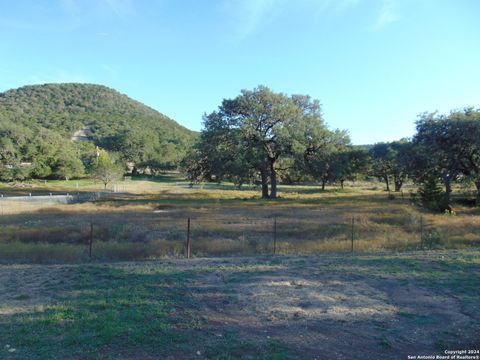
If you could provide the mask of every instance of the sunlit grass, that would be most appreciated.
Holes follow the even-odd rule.
[[[293,186],[280,186],[280,198],[274,201],[260,199],[259,189],[250,188],[238,189],[232,184],[197,184],[192,187],[176,175],[170,178],[138,179],[128,179],[119,183],[125,184],[127,191],[114,193],[110,190],[97,202],[63,205],[19,203],[11,204],[4,200],[2,206],[0,246],[6,250],[0,252],[0,261],[61,261],[72,262],[85,260],[85,249],[90,240],[91,228],[93,224],[94,259],[115,260],[129,260],[148,259],[169,256],[182,256],[187,233],[187,218],[191,219],[192,252],[194,256],[247,255],[272,253],[274,244],[273,224],[276,220],[276,252],[284,254],[303,254],[323,252],[351,252],[352,224],[353,217],[353,248],[358,252],[412,250],[422,248],[466,248],[480,245],[480,216],[473,208],[457,207],[455,216],[425,212],[412,203],[407,193],[413,190],[412,186],[406,188],[404,194],[397,194],[390,200],[381,183],[371,182],[357,183],[343,189],[329,186],[325,192],[315,185]],[[55,191],[71,185],[76,181],[42,182],[32,183],[34,190]],[[78,180],[80,190],[85,191],[96,185],[89,180]]]

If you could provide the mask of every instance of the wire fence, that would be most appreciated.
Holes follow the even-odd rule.
[[[78,193],[74,194],[42,194],[42,196],[0,197],[0,261],[40,261],[139,260],[167,257],[242,256],[276,254],[347,253],[384,251],[425,250],[443,248],[462,248],[480,245],[480,225],[478,216],[462,217],[423,216],[416,210],[400,210],[391,206],[389,213],[368,210],[363,213],[361,206],[353,213],[333,208],[283,208],[279,211],[274,208],[258,207],[249,212],[248,206],[242,206],[235,210],[212,206],[182,207],[166,204],[153,207],[145,200],[134,198],[127,194],[103,193]],[[403,197],[393,200],[408,206],[408,201]],[[78,206],[65,204],[88,202]]]
[[[183,258],[217,256],[240,256],[278,254],[303,254],[333,252],[353,253],[358,252],[393,251],[443,248],[458,245],[480,246],[480,229],[477,223],[472,223],[469,237],[458,239],[454,235],[443,233],[421,216],[410,216],[395,224],[371,221],[360,214],[343,216],[336,219],[318,219],[275,216],[252,218],[226,215],[221,217],[195,216],[181,216],[161,212],[153,214],[118,213],[107,217],[103,214],[57,214],[46,213],[40,218],[32,217],[28,214],[2,217],[0,236],[0,260],[48,261],[52,260],[138,260],[171,257]]]

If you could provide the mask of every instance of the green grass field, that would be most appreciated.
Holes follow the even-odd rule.
[[[359,353],[370,359],[403,359],[410,354],[442,354],[445,349],[473,349],[479,347],[480,254],[477,250],[417,252],[394,255],[381,254],[347,255],[291,256],[180,260],[69,265],[0,265],[0,359],[298,359],[347,358]]]

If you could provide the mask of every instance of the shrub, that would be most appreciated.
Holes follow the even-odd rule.
[[[443,191],[439,184],[437,178],[431,177],[422,182],[418,191],[420,198],[421,205],[425,208],[431,210],[441,212],[450,211],[451,208],[448,202],[448,198],[447,194]]]

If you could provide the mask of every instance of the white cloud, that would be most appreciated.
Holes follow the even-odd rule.
[[[233,24],[235,36],[241,39],[245,38],[253,33],[261,23],[268,21],[274,17],[275,9],[277,9],[284,0],[225,0],[222,7],[223,12],[229,16]]]
[[[251,35],[263,24],[267,24],[273,20],[282,12],[288,10],[287,6],[297,6],[301,5],[309,8],[313,16],[322,16],[327,12],[342,12],[355,6],[362,0],[300,0],[296,3],[289,2],[288,0],[224,0],[222,4],[222,12],[230,18],[235,36],[241,40]]]
[[[375,23],[373,27],[374,30],[379,30],[385,26],[391,23],[398,21],[400,17],[397,12],[397,4],[395,0],[384,0],[381,7],[380,12]]]

